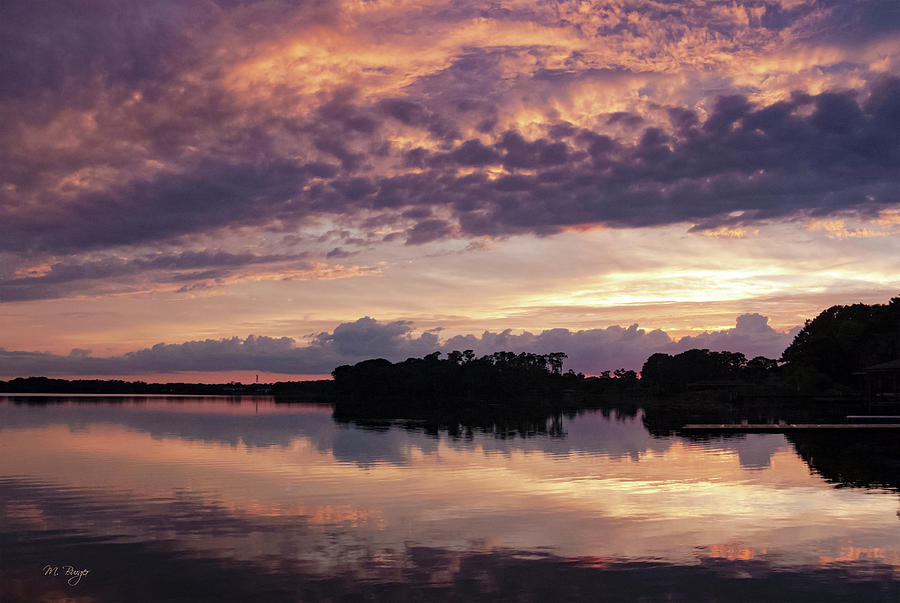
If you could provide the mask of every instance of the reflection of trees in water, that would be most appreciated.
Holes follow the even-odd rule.
[[[805,430],[785,432],[785,437],[793,446],[796,452],[811,470],[829,482],[845,487],[900,489],[900,451],[896,434],[886,433]],[[678,434],[695,441],[715,439],[722,440],[738,440],[747,438],[747,434],[736,432],[719,432],[715,433]]]
[[[794,445],[797,452],[810,468],[827,480],[841,486],[860,487],[879,487],[900,490],[900,450],[897,433],[866,430],[851,433],[830,431],[809,431],[789,433],[786,438]]]
[[[541,436],[559,438],[565,437],[566,433],[563,422],[563,417],[574,418],[576,411],[566,412],[527,414],[523,413],[492,413],[488,412],[476,413],[469,412],[464,415],[445,414],[393,420],[388,420],[340,413],[336,411],[333,418],[340,423],[348,423],[362,429],[371,430],[386,430],[392,427],[400,427],[406,430],[422,432],[435,437],[445,432],[449,437],[472,439],[476,432],[491,434],[499,438]]]
[[[635,417],[639,410],[637,406],[622,408],[607,407],[594,409],[568,408],[553,411],[529,409],[514,410],[507,406],[486,405],[480,408],[467,407],[455,410],[427,411],[420,410],[409,412],[403,419],[387,419],[375,413],[361,413],[359,408],[350,410],[336,406],[333,417],[338,423],[349,423],[358,428],[370,430],[386,430],[392,427],[400,427],[407,430],[421,432],[435,437],[443,433],[452,438],[472,438],[476,433],[492,435],[501,439],[515,437],[541,437],[564,438],[566,434],[564,419],[573,419],[581,413],[589,411],[599,411],[606,419],[614,416],[620,420]]]
[[[706,439],[706,435],[682,432],[681,428],[687,424],[732,424],[744,421],[753,424],[776,424],[782,421],[789,423],[845,423],[847,414],[859,414],[860,408],[858,404],[842,402],[824,402],[809,398],[749,398],[731,402],[724,401],[700,394],[695,398],[648,399],[643,402],[643,423],[653,436],[666,436],[674,434],[692,439]]]
[[[784,435],[810,469],[829,481],[842,486],[874,488],[880,487],[900,490],[900,448],[897,431],[861,430],[848,431],[828,430],[787,431]],[[679,431],[682,426],[689,423],[738,423],[745,419],[750,423],[777,423],[780,419],[790,423],[843,423],[846,415],[859,409],[840,404],[821,405],[799,404],[792,405],[774,401],[770,403],[746,405],[731,405],[719,407],[649,405],[644,409],[643,424],[654,437],[664,437],[674,434],[694,441],[714,439],[745,439],[746,434],[739,432],[691,432]]]

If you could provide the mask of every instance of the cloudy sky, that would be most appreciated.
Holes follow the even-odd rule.
[[[222,0],[120,2],[15,0],[3,3],[0,25],[0,322],[0,375],[211,375],[218,378],[327,373],[336,364],[378,355],[398,360],[439,349],[567,351],[571,368],[591,373],[622,366],[636,369],[651,352],[707,347],[778,356],[799,324],[833,303],[885,302],[900,290],[900,6],[896,0],[470,2]]]

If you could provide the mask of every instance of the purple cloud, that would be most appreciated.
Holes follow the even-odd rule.
[[[778,332],[767,325],[768,319],[758,313],[738,316],[735,328],[709,332],[676,340],[661,330],[646,331],[635,325],[576,331],[553,329],[536,334],[486,331],[479,336],[454,336],[442,342],[434,330],[415,335],[409,321],[380,322],[368,317],[341,324],[332,331],[318,333],[305,345],[299,345],[293,338],[256,336],[187,342],[180,344],[161,344],[113,357],[92,357],[89,350],[73,349],[70,355],[35,352],[0,350],[0,375],[15,376],[49,375],[108,374],[126,375],[156,372],[252,370],[281,373],[308,374],[328,373],[338,365],[379,357],[394,361],[423,356],[432,352],[472,349],[479,355],[502,351],[545,353],[563,351],[569,355],[565,367],[590,374],[617,368],[640,369],[647,357],[656,352],[677,353],[694,347],[742,352],[749,358],[757,355],[778,358],[796,334]]]

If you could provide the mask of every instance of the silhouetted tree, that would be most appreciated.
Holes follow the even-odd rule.
[[[762,356],[757,356],[747,362],[742,372],[742,376],[747,380],[756,383],[761,382],[775,373],[778,367],[778,361],[774,359],[770,359]]]
[[[675,355],[657,353],[650,356],[644,364],[641,371],[641,383],[656,393],[678,393],[686,390],[689,385],[705,382],[724,381],[760,381],[777,367],[777,362],[760,356],[748,362],[743,354],[728,351],[712,352],[707,349],[692,349]]]
[[[562,373],[564,353],[537,354],[500,351],[477,358],[470,349],[463,352],[452,351],[441,361],[440,352],[431,353],[420,359],[414,357],[395,364],[383,359],[368,360],[352,366],[346,365],[337,367],[332,373],[338,398],[337,404],[346,410],[347,405],[364,405],[396,413],[404,409],[408,410],[428,406],[467,405],[501,402],[520,405],[549,403],[550,398],[584,379],[584,375],[572,372]]]
[[[832,306],[819,314],[815,319],[806,321],[805,325],[782,355],[789,373],[801,389],[824,389],[834,384],[848,386],[853,383],[853,373],[861,368],[897,359],[900,355],[900,296],[885,305],[879,304],[872,305],[860,304]]]

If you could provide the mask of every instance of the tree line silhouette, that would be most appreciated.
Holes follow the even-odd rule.
[[[573,388],[584,379],[584,375],[562,370],[565,353],[557,352],[547,354],[500,352],[477,357],[472,350],[450,352],[443,360],[441,352],[435,352],[422,358],[410,358],[396,364],[384,359],[374,359],[335,368],[332,373],[337,405],[349,406],[366,405],[398,409],[418,406],[425,402],[436,405],[465,402],[470,403],[516,399],[519,405],[545,405],[567,389]]]
[[[731,384],[738,382],[758,384],[772,376],[778,367],[777,360],[759,356],[748,361],[744,354],[724,351],[716,352],[705,349],[692,349],[675,355],[657,353],[650,356],[644,364],[641,371],[641,382],[644,387],[657,394],[669,394],[682,392],[693,386],[703,386],[712,387]]]
[[[900,359],[900,296],[884,304],[833,305],[805,324],[779,360],[758,356],[748,360],[743,353],[694,349],[676,354],[655,353],[646,360],[640,374],[623,368],[589,377],[562,368],[567,355],[562,351],[544,354],[502,351],[478,357],[472,350],[452,351],[442,358],[441,351],[396,363],[381,358],[335,367],[332,381],[279,382],[272,384],[236,384],[148,383],[117,380],[71,380],[34,377],[0,381],[0,391],[11,392],[224,395],[271,394],[317,401],[336,401],[346,407],[368,405],[379,408],[420,406],[426,402],[437,405],[509,402],[532,407],[560,405],[593,404],[598,397],[672,396],[699,389],[743,388],[749,392],[765,389],[786,394],[852,393],[857,384],[855,373],[867,366]]]
[[[859,389],[859,371],[868,367],[900,359],[900,297],[894,297],[886,304],[868,304],[835,305],[823,311],[815,318],[807,321],[778,360],[758,356],[748,361],[743,354],[693,349],[673,356],[666,354],[652,354],[644,364],[641,373],[642,385],[657,393],[665,394],[683,392],[691,386],[729,381],[757,385],[765,383],[784,392],[815,394],[829,393],[847,394]]]
[[[72,380],[41,377],[15,378],[8,381],[0,381],[0,391],[7,393],[48,393],[71,394],[130,394],[159,395],[170,394],[193,395],[209,395],[224,394],[226,385],[201,384],[197,383],[149,383],[142,381],[83,379]]]
[[[868,304],[836,305],[823,311],[814,319],[806,321],[805,325],[782,355],[782,360],[785,364],[785,379],[801,391],[847,390],[856,386],[856,372],[867,367],[900,359],[900,297],[894,297],[886,304]]]

